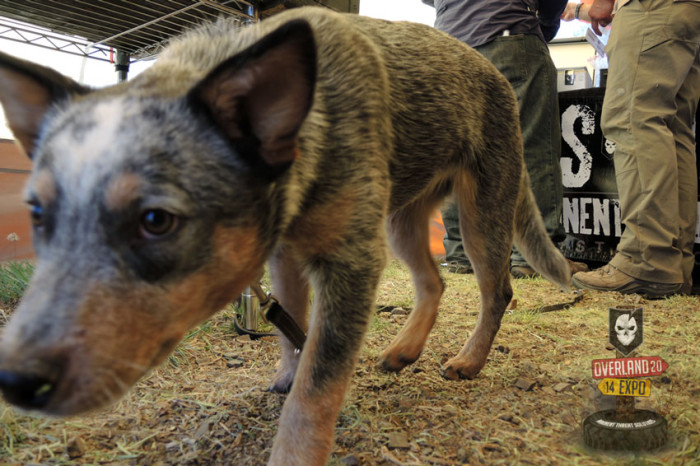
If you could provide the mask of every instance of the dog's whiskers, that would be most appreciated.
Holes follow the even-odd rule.
[[[116,399],[129,389],[130,385],[123,380],[112,368],[101,368],[96,370],[96,376],[95,380],[97,389],[104,395],[104,401],[108,402]]]
[[[103,359],[107,362],[111,363],[117,366],[133,369],[140,372],[140,373],[144,373],[148,371],[150,367],[146,365],[137,363],[123,358],[117,358],[103,355]]]

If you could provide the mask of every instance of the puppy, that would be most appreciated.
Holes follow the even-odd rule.
[[[459,205],[460,225],[481,292],[481,311],[475,330],[459,353],[445,364],[444,375],[452,379],[474,377],[483,366],[512,292],[509,280],[509,254],[513,241],[536,270],[565,289],[569,285],[568,263],[547,237],[524,170],[516,102],[508,82],[480,55],[458,41],[427,26],[382,21],[315,8],[291,10],[244,29],[221,20],[175,40],[152,67],[129,82],[100,90],[89,89],[46,68],[4,55],[0,59],[0,97],[14,134],[34,164],[26,190],[38,263],[30,288],[5,330],[0,347],[0,384],[7,400],[21,407],[57,415],[81,413],[111,403],[170,353],[185,333],[233,300],[269,263],[274,292],[309,336],[299,357],[288,341],[282,341],[282,362],[270,386],[277,391],[291,390],[284,406],[269,462],[273,464],[325,464],[332,448],[333,428],[374,306],[376,287],[386,260],[386,241],[411,270],[416,288],[415,307],[403,329],[381,357],[382,367],[396,372],[417,359],[434,322],[443,286],[428,247],[429,216],[450,193]],[[315,298],[307,321],[310,288]]]

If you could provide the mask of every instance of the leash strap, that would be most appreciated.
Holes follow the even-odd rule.
[[[290,341],[298,351],[301,351],[305,342],[306,336],[302,329],[297,324],[294,320],[283,308],[276,299],[270,297],[271,303],[265,313],[265,318],[279,329]]]

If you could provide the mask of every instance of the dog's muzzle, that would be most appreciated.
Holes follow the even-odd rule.
[[[35,410],[44,408],[49,402],[58,382],[52,378],[30,374],[26,374],[5,370],[0,370],[0,389],[8,402],[22,408]]]
[[[49,404],[56,393],[58,387],[67,362],[64,358],[55,354],[49,357],[35,357],[20,361],[13,362],[6,360],[0,365],[0,389],[6,401],[23,409],[36,410],[44,410]]]

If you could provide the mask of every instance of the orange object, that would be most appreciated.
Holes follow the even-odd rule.
[[[432,255],[436,257],[445,257],[445,250],[443,245],[443,241],[445,230],[440,213],[439,211],[436,211],[430,219],[430,250]]]

